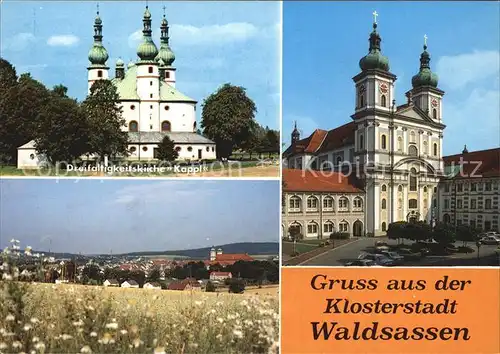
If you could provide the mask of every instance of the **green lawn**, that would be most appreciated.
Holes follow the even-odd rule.
[[[301,254],[318,248],[318,246],[313,244],[309,245],[298,243],[295,246],[295,250]],[[293,242],[283,242],[282,246],[282,250],[284,254],[291,255],[293,252],[294,247]]]

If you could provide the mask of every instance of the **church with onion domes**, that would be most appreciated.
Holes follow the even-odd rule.
[[[126,64],[119,58],[115,64],[114,73],[110,72],[111,69],[108,64],[109,54],[103,44],[103,21],[98,10],[94,22],[94,41],[88,55],[88,91],[97,80],[110,80],[116,87],[120,99],[118,103],[122,110],[122,116],[126,122],[122,129],[128,133],[129,140],[127,160],[142,161],[155,160],[158,145],[166,135],[174,142],[179,161],[216,160],[216,143],[198,133],[196,117],[197,101],[176,89],[176,70],[174,63],[176,57],[170,45],[169,26],[164,12],[160,24],[159,49],[152,36],[152,15],[147,5],[143,15],[142,39],[137,48],[137,60]],[[18,168],[37,168],[44,158],[36,153],[34,140],[18,148]]]

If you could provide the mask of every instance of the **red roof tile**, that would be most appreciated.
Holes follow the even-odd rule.
[[[232,274],[229,272],[219,272],[213,271],[215,272],[211,272],[210,275],[219,276],[229,276]]]
[[[226,262],[231,261],[235,262],[240,260],[245,261],[253,261],[254,259],[247,254],[217,254],[216,257],[215,261],[218,262],[223,261],[221,262]]]
[[[334,150],[342,147],[346,145],[350,145],[354,144],[354,136],[357,125],[354,121],[336,128],[329,131],[323,143],[318,151],[320,152]]]
[[[359,186],[359,181],[353,177],[349,177],[345,176],[341,173],[328,171],[326,172],[294,169],[283,169],[283,177],[284,185],[283,190],[287,192],[327,192],[350,193],[362,193],[363,191]]]
[[[464,162],[462,166],[462,173],[457,174],[455,178],[470,178],[493,177],[500,177],[500,148],[496,148],[494,149],[482,150],[447,156],[443,156],[444,164],[445,166],[460,165],[460,161]]]

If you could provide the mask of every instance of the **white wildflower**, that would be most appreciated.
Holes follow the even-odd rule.
[[[36,343],[34,347],[36,347],[34,348],[41,351],[43,350],[46,348],[45,344],[43,342],[40,342]]]
[[[92,352],[91,348],[87,345],[83,347],[82,347],[80,351],[82,353],[92,353]]]
[[[235,330],[237,329],[233,330],[233,335],[238,338],[243,338],[243,332],[240,330]]]
[[[93,331],[93,332],[90,333],[90,336],[93,337],[97,337],[97,333]]]
[[[73,322],[73,326],[78,327],[83,326],[84,323],[83,322],[80,318],[78,321]]]
[[[154,354],[166,354],[165,349],[164,347],[156,347],[154,350]]]
[[[33,327],[29,324],[25,324],[23,328],[24,331],[28,331]]]
[[[68,340],[74,337],[70,336],[72,335],[66,334],[62,334],[61,337],[63,340]]]
[[[14,341],[12,344],[12,347],[15,348],[20,348],[22,347],[22,343],[18,341]]]
[[[7,321],[14,321],[15,319],[15,318],[12,314],[8,314],[5,319]]]

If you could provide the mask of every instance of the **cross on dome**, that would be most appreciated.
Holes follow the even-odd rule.
[[[377,22],[377,18],[379,14],[378,15],[377,11],[375,11],[373,12],[374,20],[375,25]]]
[[[424,36],[424,45],[427,46],[427,40],[428,38],[426,34]]]

